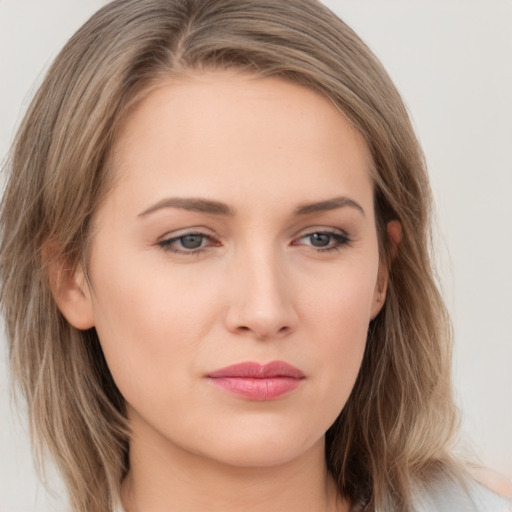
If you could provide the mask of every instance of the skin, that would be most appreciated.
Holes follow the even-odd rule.
[[[72,276],[61,276],[55,294],[61,310],[74,326],[83,329],[95,326],[114,379],[125,398],[133,432],[130,448],[130,471],[123,485],[123,501],[126,512],[203,511],[303,511],[348,510],[349,503],[338,496],[324,463],[324,435],[347,401],[361,364],[369,321],[378,314],[385,298],[387,272],[379,260],[369,153],[362,137],[329,101],[309,89],[280,80],[218,71],[162,83],[147,96],[125,122],[113,149],[112,162],[115,184],[96,213],[87,282],[81,269]],[[243,361],[265,362],[283,360],[303,371],[306,376],[295,390],[272,401],[253,401],[211,385],[207,373]],[[164,203],[169,198],[199,198],[224,204],[230,214],[194,211]],[[184,247],[186,233],[198,233],[199,253]],[[334,198],[349,198],[334,205],[298,210]],[[328,245],[317,248],[314,235],[324,242]]]

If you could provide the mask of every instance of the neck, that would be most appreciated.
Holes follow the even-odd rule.
[[[133,435],[130,447],[130,470],[122,486],[122,500],[126,512],[177,512],[214,511],[231,512],[243,510],[247,512],[274,512],[286,510],[297,512],[348,512],[349,504],[339,496],[336,486],[325,465],[323,439],[294,460],[263,467],[243,467],[226,464],[191,453],[161,438]]]

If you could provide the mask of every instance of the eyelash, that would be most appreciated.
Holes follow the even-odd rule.
[[[198,232],[188,232],[178,236],[167,239],[161,240],[158,244],[164,251],[168,251],[173,252],[178,254],[191,255],[197,254],[202,252],[208,248],[208,247],[221,245],[219,242],[215,242],[213,237],[204,233]],[[200,247],[193,249],[185,249],[187,248],[179,249],[175,248],[172,244],[191,236],[202,237],[202,244],[204,240],[209,241],[209,244],[205,246],[201,245]]]
[[[199,232],[189,232],[178,236],[162,240],[156,244],[165,251],[168,251],[184,255],[195,255],[203,252],[210,247],[215,247],[220,245],[220,242],[216,241],[211,235]],[[334,239],[334,245],[326,247],[316,247],[312,245],[311,246],[316,252],[320,253],[338,250],[343,246],[350,245],[351,241],[349,237],[345,234],[341,234],[335,231],[323,230],[309,232],[295,240],[300,240],[317,235],[325,235]],[[202,242],[206,240],[209,244],[193,249],[178,249],[172,244],[191,236],[202,237]],[[294,242],[291,245],[300,245]]]
[[[305,238],[311,237],[314,235],[325,235],[331,237],[331,244],[334,239],[334,245],[326,247],[317,247],[311,246],[315,251],[320,253],[332,251],[338,251],[340,247],[350,245],[351,241],[349,237],[345,234],[342,234],[338,232],[327,230],[319,230],[310,232],[298,238],[297,240],[301,240]],[[293,245],[298,245],[294,243]]]

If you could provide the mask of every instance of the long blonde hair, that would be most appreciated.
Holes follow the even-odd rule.
[[[129,428],[124,409],[124,401],[109,372],[95,330],[79,331],[70,326],[59,312],[49,288],[49,258],[64,259],[71,269],[85,259],[90,233],[90,219],[109,188],[109,153],[120,123],[159,78],[178,76],[193,70],[234,68],[264,76],[273,76],[304,85],[329,98],[365,137],[373,159],[372,173],[381,256],[390,270],[389,290],[383,310],[371,324],[361,371],[347,404],[326,435],[326,463],[338,485],[340,493],[365,506],[400,512],[410,509],[413,490],[441,477],[457,475],[458,468],[449,451],[457,422],[450,377],[450,326],[434,277],[429,253],[431,197],[423,156],[401,98],[380,63],[355,33],[324,6],[315,0],[116,0],[100,10],[72,37],[56,59],[36,95],[17,134],[7,166],[9,177],[0,213],[1,245],[0,252],[1,292],[13,377],[27,400],[32,435],[37,453],[50,450],[64,478],[74,512],[108,512],[118,503],[120,484],[129,467]],[[394,218],[402,224],[402,240],[396,253],[388,239],[385,225]],[[47,248],[58,247],[58,255]]]

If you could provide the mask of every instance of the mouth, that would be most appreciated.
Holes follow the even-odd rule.
[[[248,400],[263,401],[273,400],[288,394],[298,387],[306,377],[301,370],[283,361],[273,361],[264,365],[254,362],[245,362],[229,366],[210,373],[206,376],[211,383],[225,391],[238,395]]]

